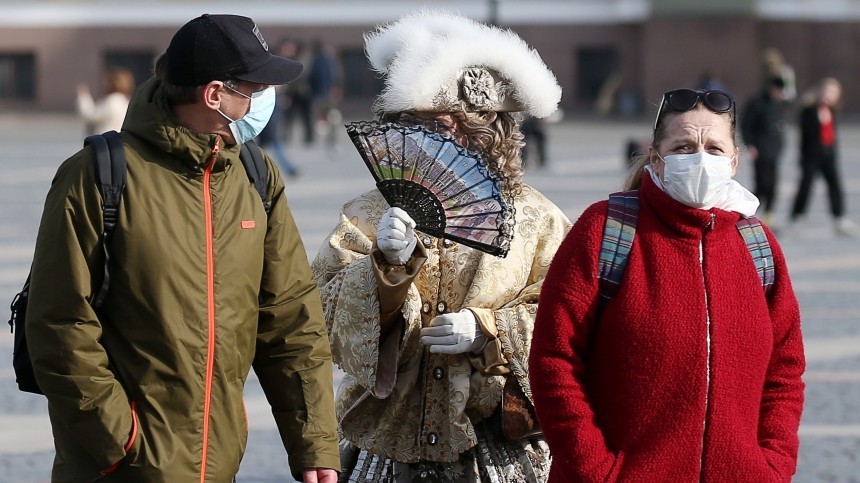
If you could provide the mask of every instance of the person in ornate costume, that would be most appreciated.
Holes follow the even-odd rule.
[[[467,19],[455,13],[423,10],[365,34],[366,52],[373,68],[385,76],[385,88],[373,106],[379,121],[421,126],[451,136],[466,148],[480,153],[512,199],[515,211],[513,236],[505,258],[420,232],[406,210],[390,206],[376,188],[344,204],[337,225],[321,246],[311,268],[320,287],[335,362],[346,373],[335,398],[341,435],[342,481],[381,482],[432,481],[503,482],[546,481],[552,456],[538,428],[524,424],[512,429],[509,416],[523,416],[526,422],[532,407],[527,364],[538,297],[549,264],[571,224],[563,212],[541,193],[524,183],[520,153],[524,142],[514,112],[545,118],[556,110],[562,92],[555,78],[534,50],[514,33]],[[502,410],[503,392],[507,403],[523,402],[520,414]]]

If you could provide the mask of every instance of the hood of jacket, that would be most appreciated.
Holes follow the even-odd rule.
[[[218,134],[198,132],[180,125],[169,106],[160,80],[153,77],[139,87],[132,98],[123,127],[124,131],[149,144],[157,151],[179,159],[195,172],[203,172],[216,145],[223,156],[238,159],[240,149],[238,145],[226,145]]]

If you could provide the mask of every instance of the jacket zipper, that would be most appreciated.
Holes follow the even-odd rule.
[[[206,245],[207,283],[208,335],[204,401],[202,448],[200,482],[205,483],[208,452],[208,443],[210,420],[212,384],[214,369],[215,341],[215,311],[214,288],[214,251],[213,228],[213,212],[210,187],[212,169],[215,163],[217,155],[220,151],[220,143],[217,139],[212,151],[211,160],[204,172],[203,197],[205,215]]]
[[[705,405],[703,418],[702,435],[702,452],[700,456],[699,481],[704,481],[704,463],[705,443],[707,428],[707,417],[710,395],[710,373],[711,351],[711,325],[709,309],[709,300],[706,288],[704,291],[706,323],[706,382]],[[702,275],[703,287],[705,287],[704,267],[703,256],[703,241],[699,242],[699,259]],[[704,232],[713,229],[715,221],[715,215],[712,211],[710,214],[710,221],[705,227]]]

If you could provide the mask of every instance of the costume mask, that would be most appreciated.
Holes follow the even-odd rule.
[[[240,119],[234,120],[227,116],[218,108],[218,112],[224,117],[230,121],[229,127],[235,139],[237,144],[242,144],[253,139],[259,135],[268,123],[274,111],[276,100],[275,88],[271,86],[263,90],[255,92],[249,96],[225,84],[227,88],[250,100],[250,107],[248,113]]]
[[[727,157],[713,155],[706,152],[696,152],[698,153],[669,155],[662,159],[665,163],[663,181],[664,189],[672,198],[688,206],[700,209],[709,210],[726,196],[728,185],[732,178],[732,159]]]

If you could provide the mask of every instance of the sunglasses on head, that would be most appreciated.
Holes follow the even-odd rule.
[[[666,109],[676,112],[685,112],[694,108],[700,99],[707,108],[713,112],[718,113],[730,113],[733,124],[735,120],[734,109],[735,111],[735,99],[728,93],[718,90],[707,90],[677,89],[664,93],[655,121],[654,129],[655,132]]]

